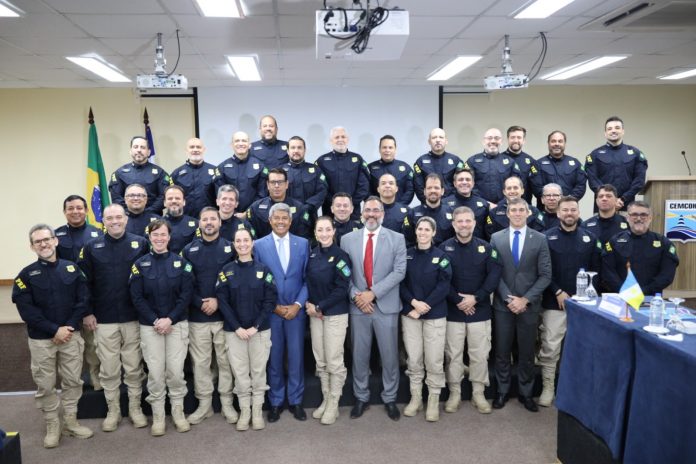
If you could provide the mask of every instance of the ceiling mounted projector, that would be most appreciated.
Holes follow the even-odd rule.
[[[402,10],[389,10],[379,7],[372,10],[368,9],[350,9],[336,8],[316,10],[316,58],[320,60],[354,60],[358,61],[381,60],[398,60],[402,54],[409,36],[409,12]]]
[[[505,43],[502,56],[502,60],[501,73],[494,76],[489,76],[484,79],[484,86],[486,90],[514,89],[519,88],[527,88],[530,80],[528,76],[524,74],[513,74],[512,67],[511,51],[509,45],[509,35],[505,35]]]

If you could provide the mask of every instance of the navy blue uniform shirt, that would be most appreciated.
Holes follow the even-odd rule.
[[[431,309],[419,317],[423,320],[444,318],[447,314],[447,304],[446,300],[449,293],[452,275],[452,270],[449,259],[444,251],[432,246],[426,250],[421,250],[416,247],[412,247],[407,250],[407,267],[405,279],[400,282],[400,295],[403,305],[402,314],[406,315],[413,309],[410,303],[413,299],[427,303]]]
[[[310,253],[306,270],[306,280],[308,291],[308,301],[317,306],[323,315],[328,316],[347,314],[349,310],[348,290],[351,277],[351,263],[347,253],[335,244],[325,248],[319,245],[312,249]]]
[[[268,268],[258,261],[241,262],[236,260],[224,266],[218,277],[216,288],[219,309],[222,313],[224,322],[224,331],[234,332],[240,327],[246,329],[254,327],[259,331],[268,330],[270,326],[270,315],[275,309],[277,298],[277,289],[273,276]]]

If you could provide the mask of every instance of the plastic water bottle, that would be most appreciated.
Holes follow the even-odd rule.
[[[585,271],[584,268],[580,268],[579,272],[577,273],[576,280],[576,295],[578,298],[585,299],[587,298],[588,279],[588,275]]]
[[[663,318],[665,305],[664,301],[661,296],[661,293],[656,293],[652,299],[650,305],[649,326],[653,327],[657,327],[661,328],[664,327],[664,320]]]

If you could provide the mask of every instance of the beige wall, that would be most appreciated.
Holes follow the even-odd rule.
[[[56,227],[66,222],[62,214],[62,200],[71,193],[85,194],[88,122],[89,106],[93,108],[107,177],[119,166],[129,161],[128,146],[131,136],[143,133],[142,108],[147,106],[157,151],[156,162],[169,172],[185,160],[184,142],[194,134],[193,103],[191,98],[141,98],[131,89],[1,89],[0,94],[0,132],[2,136],[2,168],[0,172],[0,191],[4,200],[0,268],[0,279],[13,279],[22,267],[35,258],[28,246],[27,230],[36,222],[46,222]]]
[[[686,170],[681,151],[685,150],[696,173],[696,86],[676,85],[657,86],[541,86],[518,90],[500,91],[489,94],[446,94],[444,100],[444,125],[449,143],[448,150],[465,158],[482,150],[482,136],[488,127],[498,127],[504,132],[510,125],[523,125],[527,130],[527,141],[524,150],[536,159],[548,153],[546,142],[548,134],[553,130],[563,130],[567,135],[566,154],[583,159],[591,150],[604,143],[603,130],[604,122],[608,116],[617,115],[625,121],[625,142],[640,148],[647,156],[649,163],[648,175],[686,175]],[[592,209],[592,199],[588,192],[582,205],[583,217],[589,217]]]

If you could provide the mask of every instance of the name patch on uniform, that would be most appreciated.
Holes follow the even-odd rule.
[[[189,249],[190,252],[195,252],[199,250],[199,247],[198,246],[194,246]]]
[[[95,249],[103,248],[105,247],[105,243],[95,243],[94,246]],[[81,249],[81,253],[82,255],[82,251]]]
[[[124,168],[123,167],[122,172],[130,172],[131,169],[129,168]]]
[[[627,243],[627,238],[618,238],[617,241],[617,243]]]
[[[139,242],[135,241],[131,241],[131,248],[135,249],[139,248]]]
[[[445,249],[447,251],[455,251],[455,248],[452,246],[446,246]]]
[[[421,161],[425,164],[430,164],[431,162],[431,160],[429,159],[424,159]]]
[[[55,235],[56,237],[63,236],[67,235],[67,231],[59,231],[61,232],[56,232]]]
[[[549,236],[548,235],[547,240],[557,240],[558,238],[558,236],[556,235],[551,235],[553,236]]]
[[[40,270],[34,270],[29,273],[29,276],[34,276],[39,275],[43,272]]]
[[[151,262],[149,261],[145,261],[140,264],[141,267],[147,267],[151,266]]]
[[[550,161],[546,160],[545,160],[540,163],[544,165],[549,165],[550,163]]]

